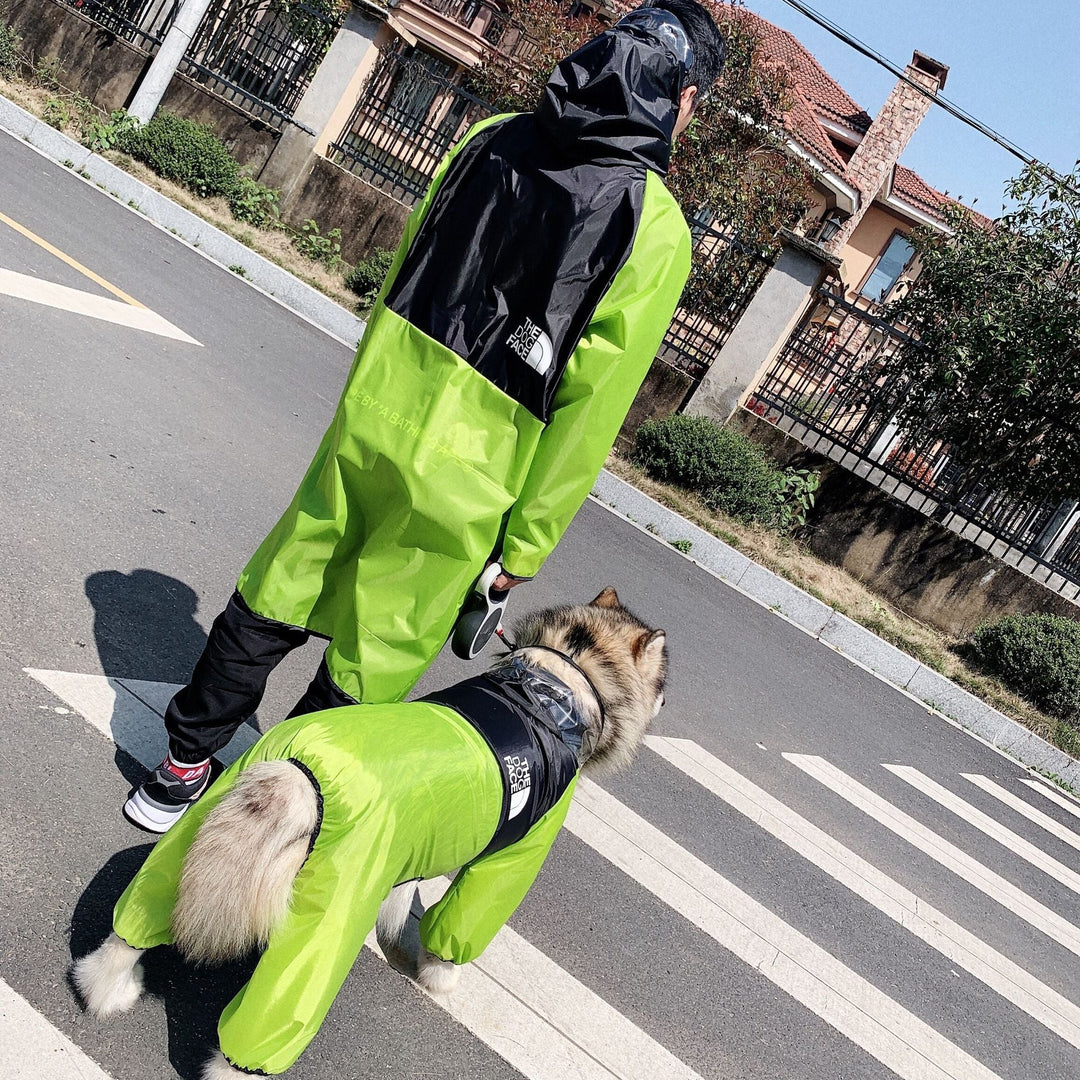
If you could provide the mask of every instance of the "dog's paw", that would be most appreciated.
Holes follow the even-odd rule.
[[[128,1010],[135,1004],[143,989],[142,967],[138,962],[143,951],[130,946],[113,932],[98,949],[77,961],[72,967],[72,979],[89,1012],[97,1018],[103,1019]]]
[[[200,1080],[249,1080],[250,1075],[232,1066],[219,1049],[205,1064],[200,1075]]]
[[[452,962],[443,960],[426,949],[422,949],[418,958],[416,980],[419,985],[430,993],[436,995],[450,994],[458,984],[460,973],[458,966]]]

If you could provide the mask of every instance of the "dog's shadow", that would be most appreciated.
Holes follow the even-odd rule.
[[[144,995],[159,998],[164,1004],[167,1024],[169,1061],[182,1080],[198,1080],[206,1061],[218,1044],[217,1021],[227,1004],[251,977],[257,958],[213,968],[197,967],[185,962],[177,951],[169,946],[146,951],[141,961],[144,974]],[[121,851],[112,857],[90,882],[80,897],[72,917],[70,946],[73,962],[96,949],[111,931],[111,913],[119,897],[147,858],[153,845],[147,844]],[[69,986],[75,997],[79,996],[69,975]],[[122,1016],[110,1022],[124,1023]]]

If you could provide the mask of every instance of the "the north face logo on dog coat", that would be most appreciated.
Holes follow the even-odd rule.
[[[502,849],[520,840],[559,800],[578,772],[579,758],[589,726],[568,687],[549,672],[530,665],[517,654],[512,654],[486,673],[425,696],[422,700],[450,707],[475,727],[487,741],[502,777],[504,797],[498,826],[484,854]]]
[[[510,800],[508,812],[508,820],[517,816],[524,807],[529,798],[531,787],[531,781],[529,768],[527,760],[519,755],[506,755],[503,760],[507,769],[510,791]]]

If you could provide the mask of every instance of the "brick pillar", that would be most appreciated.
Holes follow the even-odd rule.
[[[891,176],[894,167],[913,134],[929,110],[932,100],[905,80],[899,80],[865,135],[854,151],[845,170],[844,178],[861,192],[859,207],[841,226],[840,230],[824,245],[827,250],[838,254],[848,242],[865,213]],[[915,51],[912,62],[906,68],[905,75],[911,82],[933,94],[944,86],[949,68]]]
[[[826,275],[839,269],[839,260],[814,243],[785,230],[785,246],[776,264],[768,274],[719,354],[684,407],[686,414],[709,416],[723,425],[758,385],[778,351],[786,342]]]

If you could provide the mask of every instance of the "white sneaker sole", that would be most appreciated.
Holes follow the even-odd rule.
[[[140,788],[128,799],[123,808],[124,815],[134,823],[150,831],[161,834],[167,832],[183,815],[194,802],[185,804],[175,810],[164,810],[152,804],[145,799]]]

